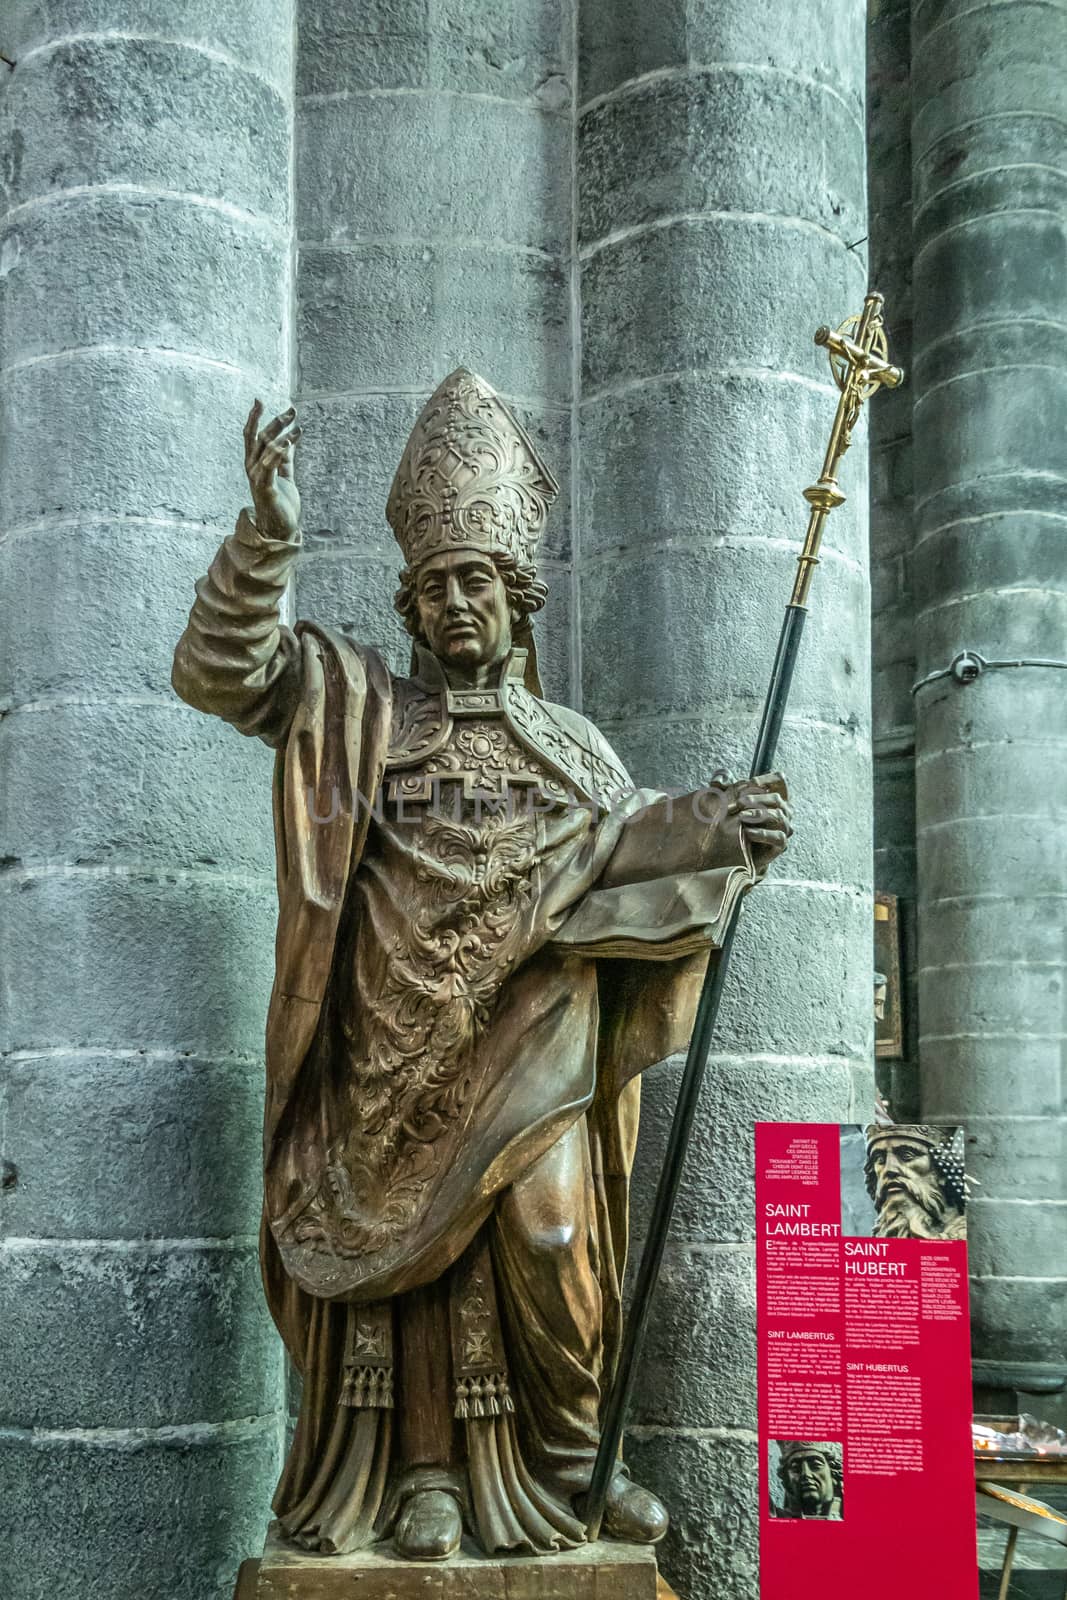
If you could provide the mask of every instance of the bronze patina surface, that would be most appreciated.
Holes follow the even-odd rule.
[[[582,715],[543,699],[529,619],[546,597],[533,560],[556,484],[521,428],[485,382],[461,368],[442,383],[417,421],[389,498],[388,517],[406,559],[395,604],[414,641],[410,673],[398,677],[366,645],[308,622],[286,628],[279,609],[300,548],[294,411],[262,426],[258,402],[245,427],[246,468],[253,500],[203,579],[174,663],[180,696],[274,747],[279,906],[276,976],[267,1025],[262,1264],[271,1312],[304,1384],[300,1419],[273,1505],[289,1549],[337,1561],[389,1539],[406,1560],[456,1560],[462,1535],[481,1555],[546,1557],[583,1547],[582,1506],[599,1440],[602,1399],[618,1354],[630,1170],[637,1130],[640,1071],[685,1045],[702,974],[738,899],[757,883],[791,832],[784,784],[776,775],[675,797],[634,787],[612,747]],[[666,1510],[619,1467],[612,1480],[604,1532],[651,1544],[666,1531]]]

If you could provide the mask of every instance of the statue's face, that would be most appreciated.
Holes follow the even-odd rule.
[[[445,663],[468,668],[491,665],[503,659],[511,647],[511,616],[506,588],[491,558],[468,550],[458,550],[430,557],[418,567],[415,577],[415,592],[420,626],[432,652]]]
[[[875,1206],[880,1210],[893,1195],[907,1195],[920,1202],[926,1197],[932,1184],[938,1184],[930,1152],[926,1146],[903,1139],[885,1138],[875,1145],[870,1157],[875,1179]]]
[[[810,1513],[829,1506],[834,1496],[833,1480],[829,1462],[820,1452],[812,1451],[791,1456],[785,1468],[785,1481],[790,1499],[804,1511]]]

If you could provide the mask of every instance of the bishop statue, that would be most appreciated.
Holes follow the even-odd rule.
[[[555,1552],[583,1541],[582,1509],[620,1338],[630,1173],[638,1126],[640,1071],[684,1046],[702,975],[738,899],[758,882],[791,833],[785,787],[778,776],[681,795],[635,789],[613,748],[582,715],[542,697],[530,619],[547,597],[536,570],[537,546],[558,486],[521,425],[483,379],[461,368],[442,382],[413,426],[385,510],[404,559],[394,604],[413,643],[409,673],[394,675],[373,648],[310,621],[284,626],[280,609],[300,548],[293,409],[265,424],[257,401],[244,431],[251,501],[202,580],[173,664],[178,695],[272,746],[279,906],[275,980],[267,1019],[262,1266],[271,1312],[303,1383],[299,1421],[273,1504],[283,1535],[308,1550],[337,1554],[389,1539],[404,1559],[447,1560],[466,1530],[485,1554]],[[668,1527],[665,1507],[618,1462],[603,1531],[626,1541],[657,1541]]]

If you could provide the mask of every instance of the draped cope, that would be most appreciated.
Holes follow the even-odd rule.
[[[738,826],[691,798],[635,790],[610,746],[583,717],[531,694],[529,662],[516,650],[483,694],[452,690],[429,652],[418,651],[411,678],[395,678],[373,650],[311,623],[284,628],[278,610],[297,545],[264,538],[244,513],[204,579],[175,660],[175,686],[183,697],[275,748],[274,808],[279,906],[275,979],[267,1021],[262,1264],[271,1312],[306,1386],[300,1424],[275,1503],[286,1531],[319,1549],[350,1549],[381,1534],[410,1486],[447,1474],[486,1548],[547,1550],[582,1538],[568,1503],[595,1448],[597,1403],[618,1351],[629,1176],[638,1125],[638,1073],[686,1044],[703,971],[739,897],[758,879]],[[409,1350],[435,1326],[452,1351],[448,1413],[466,1437],[464,1469],[397,1449],[397,1309],[402,1306]],[[564,1196],[584,1217],[571,1254],[550,1269],[573,1277],[564,1326],[558,1289],[545,1295],[527,1219]],[[551,1388],[570,1362],[574,1405]]]

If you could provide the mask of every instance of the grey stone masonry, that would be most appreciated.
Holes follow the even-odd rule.
[[[1057,4],[917,0],[913,8],[914,389],[916,534],[914,576],[918,676],[939,670],[965,647],[1000,659],[1067,657],[1067,8]],[[916,693],[916,798],[920,903],[921,1109],[930,1121],[967,1124],[969,1167],[980,1184],[969,1210],[974,1358],[1067,1370],[1067,1152],[1064,1141],[1064,914],[1067,907],[1067,671],[1023,667],[988,672],[967,687],[944,677]]]
[[[174,699],[169,664],[199,576],[246,498],[239,432],[251,400],[300,404],[304,539],[295,610],[372,643],[402,669],[408,644],[391,606],[400,558],[383,517],[389,483],[415,416],[436,382],[461,362],[483,373],[527,424],[562,487],[541,555],[551,600],[536,620],[546,692],[589,713],[644,782],[670,787],[745,771],[805,517],[800,490],[817,475],[837,397],[812,331],[861,307],[865,275],[864,12],[861,0],[581,0],[496,0],[6,0],[0,85],[0,769],[0,1120],[3,1148],[0,1326],[13,1334],[0,1411],[0,1569],[5,1600],[229,1600],[236,1563],[261,1541],[287,1412],[281,1356],[259,1289],[256,1263],[263,1030],[274,946],[269,752]],[[634,1475],[662,1493],[675,1517],[663,1564],[687,1600],[756,1595],[752,1122],[865,1118],[871,1108],[871,755],[866,423],[843,467],[848,503],[831,518],[779,760],[793,788],[797,836],[746,914],[626,1447]],[[634,1192],[634,1234],[641,1242],[678,1080],[677,1060],[650,1076]],[[895,705],[909,670],[896,664],[889,691]],[[904,524],[903,494],[878,504]]]
[[[0,587],[6,606],[0,643],[0,1100],[4,1166],[0,1283],[5,1369],[0,1415],[1,1587],[11,1600],[228,1598],[238,1561],[261,1541],[285,1423],[281,1351],[262,1300],[257,1261],[263,1024],[270,979],[273,913],[269,753],[180,705],[169,688],[170,658],[200,575],[243,501],[241,425],[254,395],[281,404],[287,393],[293,14],[288,0],[7,0],[2,48],[17,63],[0,88]]]
[[[800,490],[817,476],[838,397],[813,329],[860,309],[866,287],[862,254],[849,248],[866,233],[864,149],[864,7],[855,0],[708,5],[697,0],[586,0],[581,9],[578,238],[582,273],[581,515],[575,536],[584,706],[645,784],[698,786],[720,767],[745,775],[805,517]],[[754,1119],[850,1120],[872,1110],[869,598],[864,434],[843,467],[848,503],[831,518],[778,761],[789,778],[797,820],[793,847],[746,909],[640,1383],[627,1459],[673,1509],[663,1568],[683,1595],[756,1595],[755,1440],[752,1128]],[[641,1240],[680,1071],[675,1063],[649,1076],[632,1223]]]
[[[915,677],[912,480],[911,283],[910,0],[877,0],[871,7],[868,34],[868,167],[870,198],[868,258],[871,284],[884,294],[893,361],[905,368],[905,385],[880,395],[869,416],[871,488],[870,503],[872,670],[872,720],[874,775],[875,887],[899,897],[902,952],[904,1058],[879,1064],[880,1085],[898,1121],[916,1117],[918,1110],[918,1030],[913,701],[910,689]]]
[[[555,700],[571,699],[571,620],[572,209],[573,0],[454,0],[429,8],[420,0],[353,8],[327,0],[300,0],[297,75],[296,178],[299,267],[297,290],[298,401],[304,430],[297,463],[304,504],[305,549],[297,576],[298,612],[376,645],[396,670],[405,669],[410,645],[391,607],[401,560],[383,515],[391,479],[418,411],[437,383],[460,363],[477,371],[514,407],[563,486],[551,516],[540,563],[551,595],[535,622],[546,690]]]

